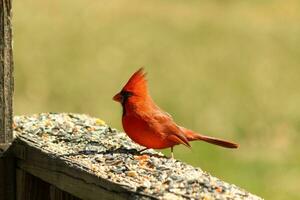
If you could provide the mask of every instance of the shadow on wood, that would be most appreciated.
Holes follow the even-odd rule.
[[[17,190],[16,188],[17,194],[17,200],[79,200],[79,198],[75,197],[70,194],[66,192],[62,191],[56,187],[30,174],[19,168],[16,169]]]

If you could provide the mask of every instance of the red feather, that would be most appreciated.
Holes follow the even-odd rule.
[[[124,90],[141,94],[147,94],[148,92],[147,86],[146,73],[145,73],[143,68],[140,68],[139,70],[134,73],[123,88],[123,90]]]

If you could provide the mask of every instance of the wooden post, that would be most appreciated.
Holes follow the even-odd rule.
[[[13,137],[12,132],[12,114],[13,116],[12,107],[13,85],[13,67],[12,44],[12,38],[11,15],[11,0],[0,0],[0,148],[3,152],[7,148],[12,141]]]
[[[0,199],[7,200],[11,200],[15,199],[15,170],[14,159],[12,155],[6,151],[10,145],[13,139],[12,126],[13,115],[12,108],[13,86],[13,67],[12,44],[12,38],[11,11],[12,7],[11,0],[0,0]]]

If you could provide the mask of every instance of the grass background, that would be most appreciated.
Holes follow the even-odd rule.
[[[300,3],[296,0],[247,0],[243,1],[227,0],[204,0],[200,1],[168,0],[163,1],[117,0],[88,1],[78,0],[13,0],[14,18],[15,98],[15,115],[45,112],[67,112],[86,113],[103,119],[112,126],[121,129],[121,107],[110,99],[117,92],[135,70],[144,65],[148,73],[149,86],[152,96],[159,105],[173,115],[174,119],[182,125],[209,135],[238,141],[241,146],[239,150],[229,150],[194,141],[192,151],[182,147],[175,147],[175,156],[179,159],[201,168],[216,176],[240,186],[267,199],[300,199],[300,149],[299,145],[300,119]]]

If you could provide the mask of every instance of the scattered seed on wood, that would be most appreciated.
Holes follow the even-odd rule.
[[[62,113],[43,113],[30,116],[15,116],[13,125],[15,137],[26,137],[40,145],[54,156],[66,159],[71,162],[78,164],[96,176],[118,184],[124,185],[136,192],[142,192],[147,195],[152,196],[158,199],[251,199],[255,200],[260,198],[234,185],[225,182],[214,177],[200,169],[176,160],[167,157],[153,150],[146,150],[141,154],[137,152],[143,148],[130,140],[125,133],[120,132],[108,126],[103,120],[85,115]]]

